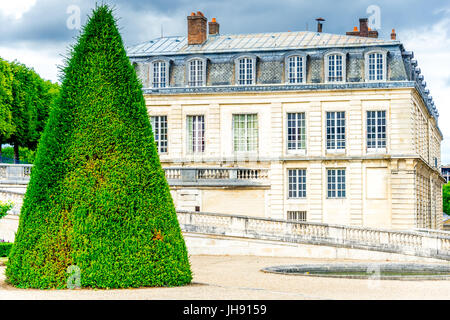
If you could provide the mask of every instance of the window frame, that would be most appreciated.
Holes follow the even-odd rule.
[[[326,192],[327,190],[326,197],[328,199],[346,199],[347,197],[347,189],[346,191],[347,181],[346,168],[326,168]],[[343,187],[341,190],[342,193],[343,191],[343,195],[339,196],[338,195],[339,190],[338,185],[338,173],[339,171],[344,173],[343,177],[344,179],[343,183]],[[335,180],[333,184],[334,185],[334,189],[330,189],[330,177],[329,173],[332,171],[336,172],[335,173],[334,178],[335,176]],[[334,191],[335,196],[330,196],[330,191]],[[342,178],[342,173],[341,175],[341,180]],[[342,180],[341,183],[342,185]]]
[[[254,55],[240,55],[234,59],[235,69],[235,85],[242,86],[251,85],[255,85],[256,83],[256,63],[257,57]],[[247,59],[251,60],[251,64],[252,68],[251,73],[252,78],[251,79],[252,81],[249,85],[248,83],[242,84],[240,82],[240,61],[243,59]],[[248,72],[246,72],[247,76]]]
[[[298,223],[307,222],[308,220],[307,216],[308,218],[307,210],[287,210],[286,215],[286,220],[290,222]],[[292,216],[296,215],[297,219],[293,219],[289,217],[291,213],[291,217]]]
[[[387,57],[388,51],[384,50],[378,48],[376,49],[372,49],[364,53],[365,65],[365,81],[368,82],[386,82],[387,80]],[[381,80],[376,79],[372,80],[370,78],[370,55],[372,55],[373,54],[381,54],[382,56],[382,75],[383,79]]]
[[[346,65],[346,61],[347,55],[345,52],[337,51],[332,51],[324,55],[324,73],[325,83],[345,83],[347,82]],[[329,61],[329,57],[334,55],[341,56],[342,58],[342,81],[330,81],[329,72],[329,66],[330,68]]]
[[[388,123],[387,121],[388,117],[388,113],[386,109],[368,109],[366,110],[365,111],[365,136],[366,152],[369,153],[386,153],[387,151],[388,139]],[[375,124],[376,128],[375,135],[375,141],[376,147],[374,148],[369,148],[369,123],[368,125],[369,117],[369,112],[375,112],[376,116],[375,119],[376,123]],[[385,139],[384,147],[378,147],[378,112],[384,112],[384,116],[385,124],[384,122],[385,129],[384,136],[385,134],[384,141]]]
[[[150,62],[149,71],[149,84],[152,89],[157,89],[166,88],[170,86],[170,77],[169,79],[170,71],[169,73],[170,65],[170,60],[164,57],[158,57],[148,61]],[[165,68],[164,72],[165,82],[165,86],[161,86],[155,87],[154,74],[154,67],[156,63],[160,63],[164,64]],[[161,71],[160,74],[162,74]]]
[[[207,66],[208,68],[207,62],[207,58],[206,58],[202,56],[192,56],[194,57],[189,57],[185,62],[185,83],[187,87],[199,87],[206,86],[207,80]],[[191,63],[195,61],[201,61],[203,66],[201,73],[202,80],[200,85],[192,85],[191,82]]]
[[[195,114],[191,115],[186,115],[186,140],[187,144],[186,148],[187,154],[200,154],[205,152],[205,147],[206,143],[205,136],[206,129],[205,116],[204,114]],[[195,120],[199,121],[197,120],[202,119],[201,124],[202,124],[201,131],[201,137],[199,138],[195,133],[199,128],[195,124]],[[190,134],[189,119],[192,118],[192,126],[193,124],[192,133],[192,138]],[[200,141],[201,151],[198,150],[199,143],[198,137]],[[194,138],[197,137],[197,139]]]
[[[307,55],[303,53],[296,52],[294,53],[287,54],[284,61],[285,63],[285,83],[291,85],[300,84],[304,84],[306,83],[307,71]],[[300,57],[302,60],[302,66],[301,71],[302,77],[302,81],[298,82],[290,82],[290,59],[295,57]]]
[[[232,123],[232,150],[234,154],[257,153],[259,152],[259,133],[260,135],[259,126],[259,115],[256,111],[252,113],[232,113],[231,119]],[[246,145],[246,150],[237,150],[235,149],[236,143],[235,144],[236,139],[235,130],[235,116],[245,116],[245,127],[247,144]],[[256,137],[255,150],[249,150],[248,137],[249,137],[248,132],[248,116],[251,116],[249,115],[256,116]]]
[[[286,152],[289,154],[300,154],[304,155],[306,154],[307,146],[307,113],[304,111],[287,111],[286,114]],[[289,149],[289,142],[290,144],[289,137],[289,114],[303,114],[304,130],[304,148]],[[300,143],[298,139],[295,143],[298,145]],[[299,126],[294,128],[299,129]],[[298,120],[299,119],[294,120],[297,122]]]
[[[325,145],[325,149],[326,153],[346,153],[347,145],[347,113],[346,111],[332,110],[326,110],[325,113]],[[334,126],[335,130],[334,135],[334,148],[330,149],[329,150],[328,143],[328,113],[335,113],[334,122]],[[337,148],[339,139],[337,137],[337,127],[338,129],[337,122],[337,114],[339,113],[343,113],[344,115],[342,119],[344,120],[344,137],[343,141],[344,145],[344,148]]]
[[[168,132],[168,115],[164,114],[157,114],[153,115],[150,115],[150,120],[155,143],[156,143],[157,150],[159,154],[168,154],[169,135]],[[162,118],[164,117],[165,119],[165,128],[166,132],[165,134],[166,138],[165,143],[166,141],[165,149],[167,150],[163,151],[160,150],[161,146],[161,143],[159,138],[157,142],[156,136],[154,123],[153,118]],[[159,125],[158,128],[161,131],[161,125]],[[161,124],[161,120],[157,123]],[[161,137],[161,132],[160,134]]]
[[[307,169],[305,168],[288,168],[287,171],[286,175],[287,179],[287,199],[290,200],[303,200],[307,199]],[[296,173],[295,179],[296,178],[297,179],[296,186],[295,190],[292,190],[292,192],[294,192],[297,194],[295,196],[291,196],[291,181],[290,182],[291,174],[290,176],[291,171],[295,171]],[[301,177],[303,180],[302,182],[298,182]],[[300,175],[300,172],[304,174]],[[300,187],[303,186],[303,188]]]

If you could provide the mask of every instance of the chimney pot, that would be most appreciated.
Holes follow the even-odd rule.
[[[318,22],[317,31],[318,33],[322,33],[323,29],[323,23],[321,23],[325,21],[325,19],[321,18],[317,18],[316,21]]]

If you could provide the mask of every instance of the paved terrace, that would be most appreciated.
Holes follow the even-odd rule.
[[[450,299],[450,280],[434,281],[369,280],[310,277],[291,275],[280,275],[264,273],[259,270],[264,267],[287,264],[337,262],[349,262],[349,260],[333,260],[294,258],[285,258],[245,256],[206,256],[196,255],[190,257],[194,276],[193,283],[184,287],[166,288],[142,288],[136,289],[102,290],[81,289],[77,290],[53,290],[17,289],[6,284],[4,273],[5,267],[0,267],[0,299],[166,299],[215,299],[222,300],[245,299],[257,300],[261,299],[306,300],[315,299]]]

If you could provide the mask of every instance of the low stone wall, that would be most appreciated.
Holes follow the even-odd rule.
[[[440,259],[421,257],[403,254],[375,251],[366,250],[347,247],[341,247],[325,245],[287,242],[265,240],[237,237],[183,232],[189,255],[225,255],[248,256],[286,257],[299,258],[328,259],[334,260],[341,259],[381,262],[380,261],[406,262],[443,263]]]
[[[202,234],[275,241],[286,243],[293,243],[365,250],[369,252],[380,252],[412,256],[437,259],[450,260],[450,236],[445,235],[412,231],[399,231],[318,223],[298,222],[230,215],[209,213],[185,212],[178,211],[178,218],[183,231],[191,233]]]
[[[17,230],[19,222],[19,216],[17,215],[12,215],[10,214],[0,219],[0,240],[2,240],[6,242],[14,242],[15,234]]]

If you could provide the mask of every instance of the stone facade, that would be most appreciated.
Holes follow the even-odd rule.
[[[177,182],[171,183],[172,194],[178,208],[208,212],[243,214],[251,216],[286,219],[295,211],[308,221],[401,229],[424,228],[442,229],[441,185],[444,181],[439,173],[441,133],[438,127],[438,113],[412,53],[405,50],[399,41],[301,32],[297,33],[209,36],[204,44],[192,46],[182,37],[157,39],[144,46],[129,49],[129,56],[142,80],[149,116],[167,116],[168,151],[159,155],[164,168],[194,168],[219,173],[221,168],[249,169],[269,172],[267,181],[259,186],[220,180],[213,184]],[[233,149],[233,117],[237,114],[257,114],[257,148],[256,152],[238,153]],[[384,111],[386,116],[386,147],[375,152],[368,149],[367,116],[372,111]],[[291,152],[287,146],[287,113],[304,113],[306,129],[306,147],[300,152]],[[345,112],[345,148],[336,152],[327,151],[327,112]],[[187,116],[204,116],[204,152],[191,154],[188,150]],[[329,169],[345,169],[345,196],[338,199],[328,198],[327,174]],[[206,78],[203,86],[189,87],[186,77],[189,71],[187,61],[194,56],[206,62]],[[163,88],[153,88],[148,71],[154,60],[169,61],[169,83]],[[288,170],[306,169],[306,195],[301,198],[289,197]],[[294,54],[304,57],[304,83],[290,84],[287,78],[287,57]],[[254,80],[252,85],[238,85],[237,62],[239,57],[249,57],[254,64]],[[327,57],[329,53],[342,55],[344,80],[340,82],[328,82]],[[372,51],[383,55],[383,80],[368,81],[368,55]]]
[[[189,186],[188,190],[196,190],[197,200],[194,205],[184,205],[183,196],[187,188],[172,186],[173,196],[179,208],[192,210],[198,205],[201,211],[231,213],[286,219],[288,211],[307,211],[307,221],[403,229],[422,228],[441,228],[442,205],[440,190],[443,181],[430,159],[440,158],[440,148],[435,148],[426,159],[421,154],[426,148],[412,142],[421,138],[414,125],[416,107],[425,108],[414,103],[415,88],[400,89],[339,91],[273,93],[257,94],[245,93],[229,95],[225,94],[146,95],[149,115],[168,115],[169,148],[168,153],[159,155],[164,167],[241,167],[269,169],[270,182],[268,186],[254,187],[223,186],[214,188]],[[256,154],[248,155],[247,161],[234,158],[231,143],[231,115],[244,111],[258,114],[258,122],[260,147]],[[325,113],[330,110],[342,110],[346,112],[347,128],[347,146],[343,154],[329,154],[325,146]],[[388,139],[386,152],[381,154],[368,153],[365,128],[367,110],[385,110],[387,114]],[[286,146],[286,116],[287,112],[305,112],[307,132],[306,151],[303,155],[289,153]],[[205,153],[193,156],[186,152],[187,133],[185,126],[186,115],[203,114],[205,118]],[[330,168],[345,168],[347,172],[346,199],[328,199],[326,193],[326,170]],[[306,169],[307,175],[306,197],[302,199],[289,199],[287,195],[287,171],[290,167]],[[432,140],[437,147],[441,143],[438,131],[435,127]],[[430,182],[422,186],[417,179],[419,175]],[[433,122],[433,118],[428,116],[427,122]],[[428,144],[429,139],[425,139],[423,143]]]

